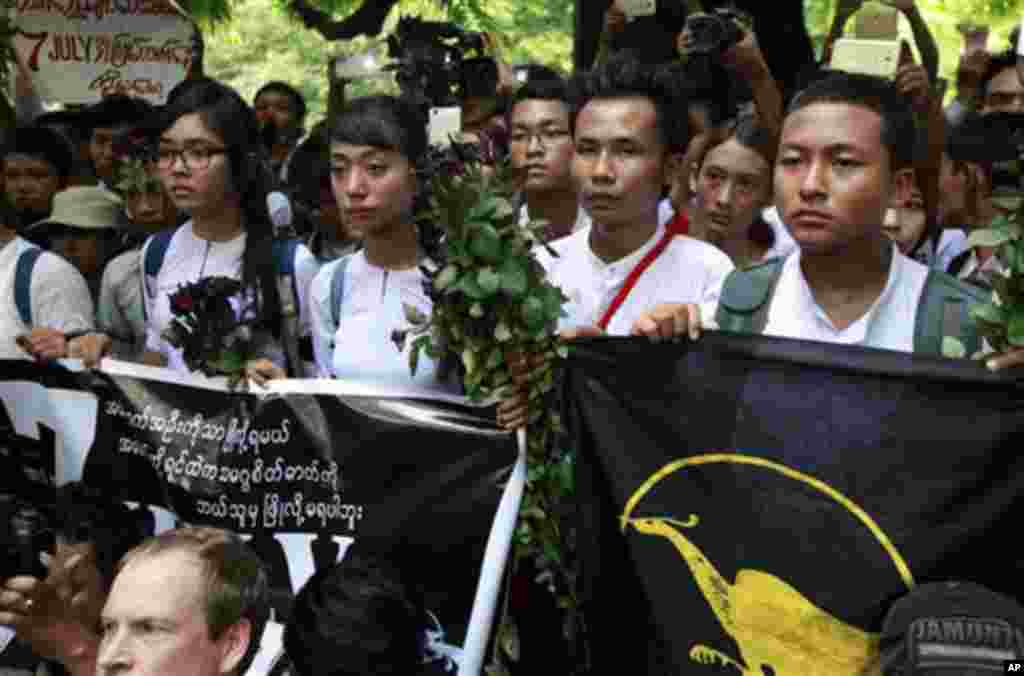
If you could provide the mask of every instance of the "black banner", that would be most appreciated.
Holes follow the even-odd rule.
[[[80,479],[117,500],[149,506],[158,531],[182,523],[215,525],[244,534],[269,566],[278,626],[287,619],[292,596],[315,570],[338,560],[353,540],[401,553],[425,591],[427,607],[443,626],[445,648],[457,655],[465,640],[488,537],[518,450],[511,436],[495,427],[492,411],[469,407],[454,400],[424,400],[372,389],[357,390],[334,382],[290,381],[273,390],[235,394],[160,370],[122,365],[113,374],[77,372],[20,361],[0,363],[0,399],[10,421],[8,436],[40,457],[39,446],[48,444],[58,484]]]
[[[652,343],[644,339],[599,339],[578,344],[569,363],[566,398],[577,448],[583,531],[581,542],[585,601],[596,665],[628,654],[637,673],[694,674],[732,673],[807,676],[876,673],[880,624],[891,603],[917,584],[945,580],[971,580],[1024,600],[1024,564],[1019,543],[1024,491],[1024,388],[973,363],[924,358],[884,351],[715,332],[694,343]]]

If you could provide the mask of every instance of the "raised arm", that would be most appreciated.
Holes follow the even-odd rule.
[[[907,18],[911,28],[915,42],[921,57],[921,63],[924,67],[931,82],[935,82],[938,74],[939,62],[939,52],[933,36],[917,5],[915,0],[881,0],[886,4],[897,9]]]
[[[783,101],[781,91],[764,58],[753,30],[748,30],[741,41],[723,54],[723,63],[734,76],[742,78],[747,81],[751,89],[759,126],[773,134],[776,139],[781,131],[783,115]]]

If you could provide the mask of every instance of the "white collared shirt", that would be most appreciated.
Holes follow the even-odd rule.
[[[798,245],[789,233],[787,227],[782,221],[781,216],[777,207],[774,205],[762,211],[762,217],[767,224],[771,227],[774,235],[774,241],[772,246],[762,259],[764,260],[786,257],[795,251],[798,247]]]
[[[591,219],[585,210],[582,206],[578,206],[576,218],[570,234],[578,231],[591,225]],[[521,207],[519,220],[521,225],[526,225],[531,221],[527,203],[524,202]]]
[[[206,277],[223,276],[239,280],[247,235],[244,230],[238,236],[226,241],[212,241],[198,237],[193,230],[192,222],[188,221],[177,229],[168,245],[156,280],[152,299],[147,293],[143,298],[146,314],[146,349],[166,356],[168,367],[179,372],[188,372],[181,350],[170,345],[162,335],[173,319],[168,298],[183,285]],[[299,304],[299,336],[309,335],[310,319],[308,303],[310,285],[319,269],[319,263],[303,244],[295,248],[293,266]],[[262,335],[270,342],[264,355],[279,366],[285,363],[284,349],[279,342]],[[144,245],[141,257],[145,260],[145,251],[151,239]]]
[[[879,297],[863,316],[844,329],[838,329],[816,301],[800,266],[801,254],[799,249],[785,260],[770,306],[764,335],[838,344],[855,345],[913,353],[916,318],[920,301],[929,269],[904,255],[894,246],[886,285]],[[713,317],[716,307],[702,307],[702,317]]]
[[[641,313],[663,303],[716,303],[725,278],[734,267],[728,256],[713,246],[689,237],[675,236],[641,276],[609,323],[606,332],[610,335],[628,335],[634,322]],[[653,236],[632,254],[608,264],[593,253],[589,242],[591,227],[586,228],[553,243],[560,257],[554,258],[541,252],[538,257],[552,283],[560,287],[569,300],[564,307],[568,314],[559,321],[559,330],[585,325],[596,325],[622,287],[630,273],[665,234],[665,225],[659,224]]]
[[[401,347],[393,339],[393,331],[410,329],[403,306],[410,305],[429,317],[433,304],[424,289],[425,274],[417,267],[406,270],[392,271],[374,265],[367,260],[363,250],[350,255],[345,268],[342,298],[333,299],[335,280],[340,259],[323,266],[310,286],[310,300],[313,346],[320,377],[332,377],[355,382],[405,386],[425,392],[445,392],[456,394],[460,392],[458,379],[441,381],[437,376],[437,364],[425,354],[420,358],[416,374],[411,374],[409,356],[412,346],[411,337]],[[340,307],[332,308],[332,300],[340,300]]]
[[[658,209],[658,219],[659,225],[664,225],[671,221],[675,215],[671,202],[668,198],[664,198],[659,202]],[[591,226],[592,222],[591,217],[581,204],[577,210],[577,215],[570,234],[575,233],[583,229]],[[530,217],[527,203],[524,201],[520,210],[520,224],[524,225],[530,222]]]

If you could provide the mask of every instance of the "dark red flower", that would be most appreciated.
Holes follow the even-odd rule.
[[[194,308],[194,300],[188,292],[184,291],[180,291],[172,295],[170,302],[172,312],[176,314],[186,314],[191,312]]]
[[[508,156],[510,135],[506,124],[503,119],[498,118],[489,123],[487,127],[479,132],[481,155],[481,161],[491,165],[496,164]]]
[[[115,160],[140,159],[147,157],[151,150],[151,140],[145,130],[136,127],[118,134],[114,137],[112,150]]]

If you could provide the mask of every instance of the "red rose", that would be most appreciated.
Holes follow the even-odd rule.
[[[171,298],[171,310],[176,314],[186,314],[191,312],[194,307],[194,300],[191,295],[185,292],[176,292]]]
[[[509,134],[504,122],[497,121],[492,123],[478,134],[481,156],[481,160],[484,164],[493,165],[504,159],[508,154]]]

